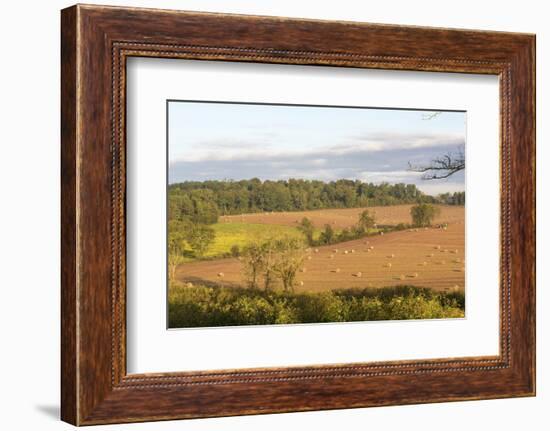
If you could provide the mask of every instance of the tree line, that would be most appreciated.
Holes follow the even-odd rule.
[[[423,203],[436,204],[465,205],[465,192],[448,193],[437,196],[426,195],[413,184],[366,183],[358,180],[341,180],[329,182],[314,180],[293,179],[273,181],[254,179],[235,181],[205,181],[199,182],[189,181],[170,185],[168,192],[168,220],[188,220],[194,223],[209,224],[217,222],[219,216],[258,212],[297,211],[336,208],[349,208],[373,206],[385,206],[401,204],[418,204]]]

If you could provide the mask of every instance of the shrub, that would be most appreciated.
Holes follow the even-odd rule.
[[[460,292],[444,293],[436,292],[428,288],[409,286],[385,287],[387,288],[343,289],[321,292],[294,293],[290,291],[281,291],[253,288],[193,286],[189,288],[177,282],[170,285],[169,294],[169,327],[195,327],[247,325],[284,324],[331,322],[389,320],[447,318],[464,317],[464,293]]]
[[[440,213],[440,209],[430,204],[423,203],[413,206],[410,211],[412,217],[413,225],[420,227],[424,227],[429,226],[432,224],[434,218]]]

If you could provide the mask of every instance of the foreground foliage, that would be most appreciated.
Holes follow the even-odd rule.
[[[432,289],[413,286],[402,286],[381,288],[343,289],[317,293],[307,292],[300,293],[250,288],[227,287],[199,285],[190,287],[179,283],[172,283],[169,290],[169,328],[194,327],[310,323],[364,321],[447,318],[464,317],[464,309],[465,305],[463,292],[436,292]]]

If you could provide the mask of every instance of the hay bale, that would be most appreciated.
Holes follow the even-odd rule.
[[[358,272],[354,274],[352,274],[352,275],[359,278],[362,277],[362,272]]]
[[[392,264],[390,263],[386,263],[384,266],[388,268],[391,268],[392,266]]]
[[[332,271],[332,272],[339,273],[340,272],[340,268],[337,268]]]
[[[222,272],[220,272],[216,275],[221,278],[222,277],[224,277],[224,273]]]
[[[307,268],[304,267],[300,269],[300,272],[304,273],[307,272]]]
[[[302,286],[300,287],[304,286],[304,282],[302,281],[300,281],[299,284],[299,286]]]
[[[189,288],[193,287],[193,283],[189,282],[187,284],[186,282],[186,287],[190,287]]]
[[[315,253],[319,253],[319,249],[316,248],[314,251]]]
[[[311,260],[312,258],[312,256],[307,256],[307,260]]]

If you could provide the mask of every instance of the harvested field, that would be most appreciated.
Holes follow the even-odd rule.
[[[362,287],[381,287],[407,284],[428,287],[438,290],[464,289],[465,278],[464,207],[442,207],[442,212],[437,222],[448,222],[449,226],[445,229],[433,228],[408,230],[320,247],[310,251],[304,265],[305,271],[299,272],[297,291],[323,291],[341,288]],[[183,282],[214,284],[226,286],[241,286],[243,282],[241,261],[235,257],[215,260],[191,262],[180,266],[177,271],[176,278]],[[299,213],[253,214],[246,217],[255,217],[251,223],[262,223],[287,224],[306,215],[318,223],[334,218],[336,213],[340,215],[338,227],[345,227],[345,223],[354,224],[361,209],[351,210],[328,210]],[[372,208],[377,211],[377,220],[379,224],[404,222],[410,206]],[[240,216],[232,216],[235,220],[240,222]],[[346,221],[348,214],[350,219]]]
[[[394,206],[385,206],[361,208],[337,209],[329,209],[309,211],[289,212],[255,213],[226,216],[222,216],[218,219],[220,223],[236,223],[273,224],[278,225],[295,226],[305,217],[309,218],[318,228],[322,228],[326,224],[331,224],[333,228],[340,229],[346,228],[356,224],[359,217],[360,213],[366,209],[375,213],[376,222],[380,225],[395,225],[401,223],[411,223],[410,209],[413,205],[396,205]],[[435,218],[434,223],[455,223],[464,221],[464,207],[460,206],[455,206],[437,205],[441,210],[440,215]]]

